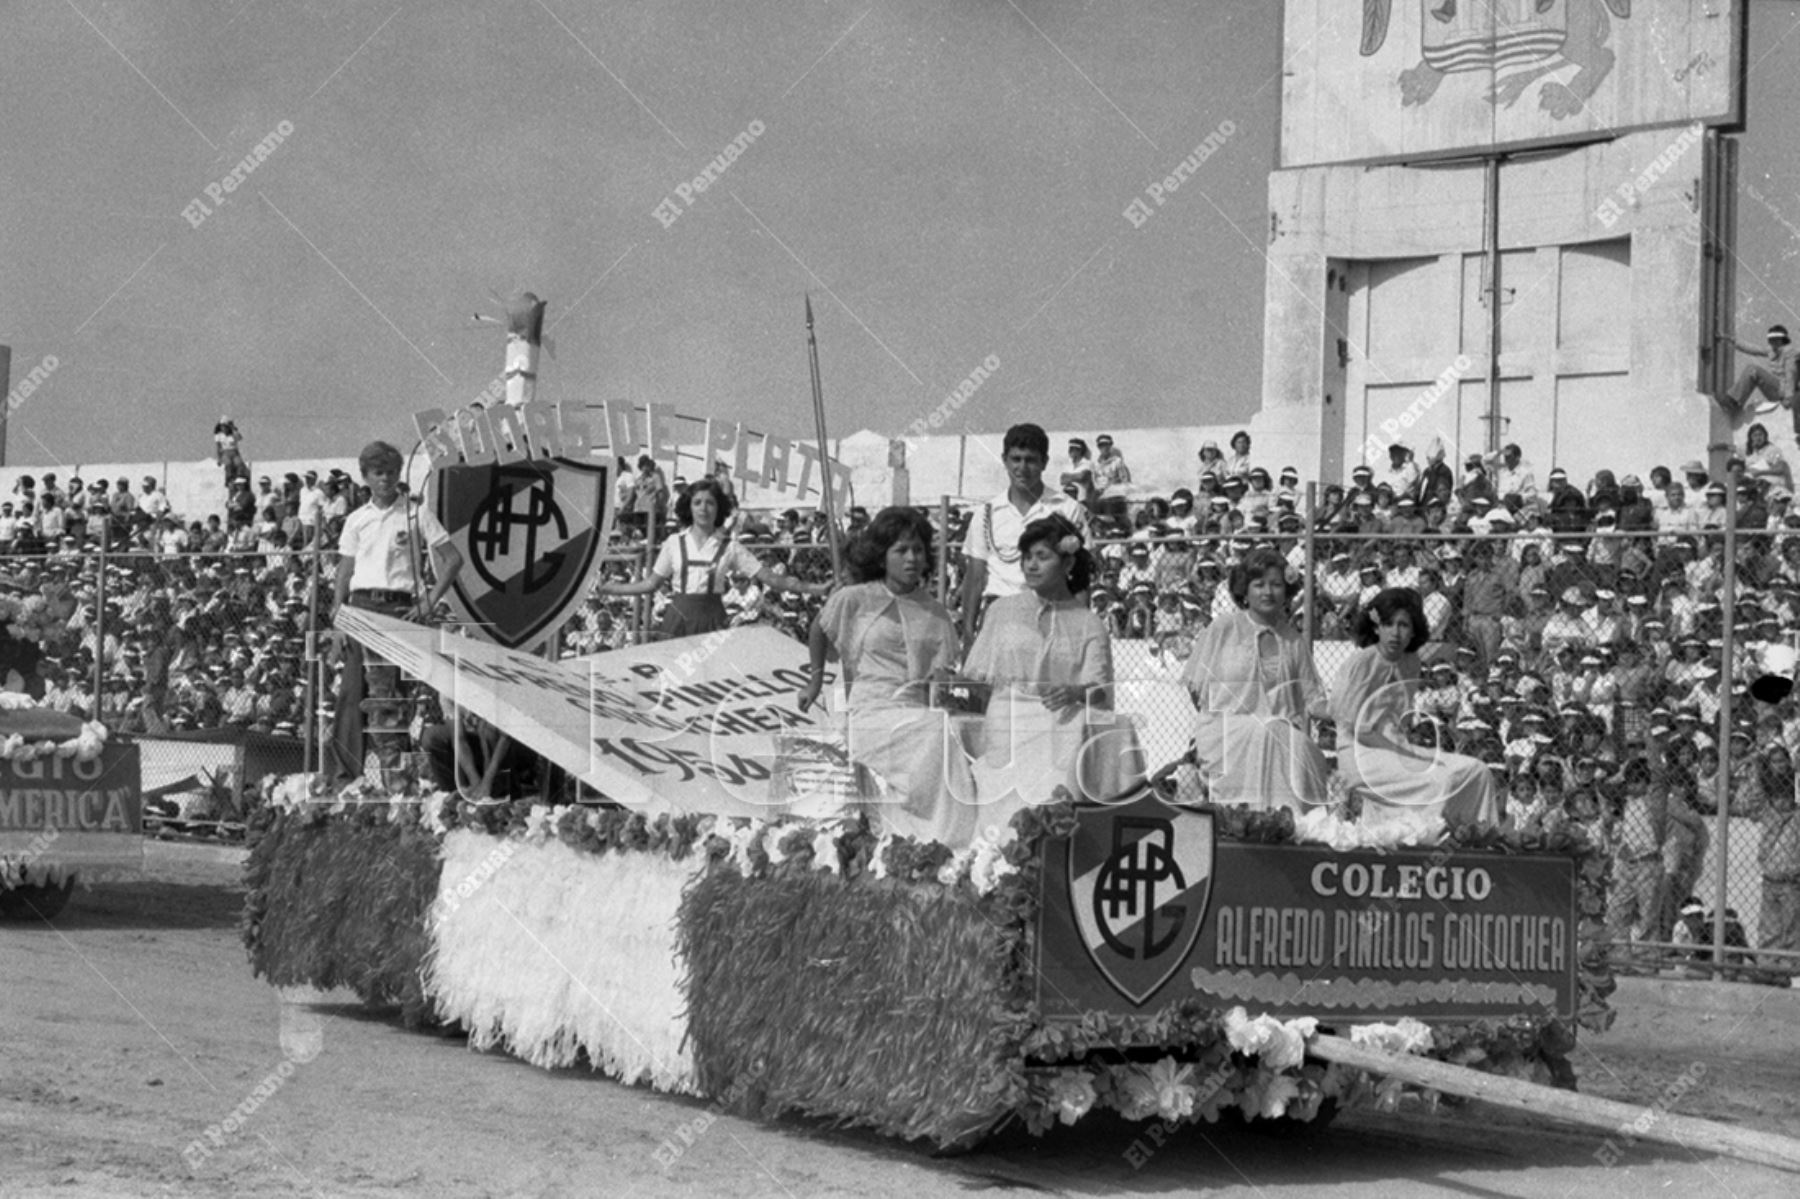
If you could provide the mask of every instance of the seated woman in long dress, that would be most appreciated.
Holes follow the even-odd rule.
[[[950,615],[925,586],[933,561],[933,531],[928,518],[910,509],[892,508],[882,511],[850,546],[850,565],[860,581],[833,593],[809,632],[810,681],[798,698],[802,712],[818,700],[828,653],[834,649],[841,660],[846,688],[849,755],[876,777],[881,791],[870,812],[887,831],[960,848],[971,843],[977,828],[975,797],[966,762],[946,713],[926,708],[929,681],[952,673],[961,649]]]
[[[1362,798],[1364,823],[1407,822],[1433,824],[1440,819],[1453,824],[1498,822],[1500,812],[1497,790],[1489,766],[1472,757],[1410,744],[1401,724],[1421,680],[1417,651],[1428,636],[1420,596],[1409,588],[1389,588],[1376,594],[1361,614],[1355,636],[1360,647],[1342,667],[1332,693],[1332,711],[1337,726],[1338,764],[1349,787]]]
[[[1143,776],[1128,727],[1117,723],[1112,711],[1113,661],[1108,627],[1084,602],[1094,564],[1075,525],[1058,514],[1028,523],[1018,542],[1026,591],[993,602],[962,673],[993,685],[972,766],[984,825],[1004,824],[1021,806],[1048,802],[1059,785],[1077,799],[1098,801],[1118,795]]]
[[[1310,734],[1309,718],[1325,716],[1327,703],[1306,642],[1289,617],[1290,588],[1285,558],[1271,549],[1252,550],[1233,568],[1227,586],[1239,610],[1221,615],[1197,637],[1184,678],[1200,714],[1195,735],[1196,760],[1213,802],[1299,810],[1327,802],[1325,760]]]

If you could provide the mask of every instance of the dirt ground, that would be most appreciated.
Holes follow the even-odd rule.
[[[240,850],[151,843],[145,878],[81,891],[57,921],[0,925],[0,1196],[363,1196],[958,1195],[987,1190],[1078,1194],[1297,1193],[1402,1196],[1438,1194],[1784,1196],[1800,1193],[1800,1175],[1615,1137],[1623,1160],[1604,1165],[1606,1136],[1477,1108],[1348,1113],[1326,1134],[1295,1140],[1227,1127],[1194,1127],[1144,1155],[1128,1152],[1145,1127],[1098,1116],[1039,1140],[1009,1130],[975,1153],[951,1159],[870,1136],[799,1123],[765,1125],[722,1116],[684,1144],[676,1130],[705,1113],[705,1104],[620,1086],[583,1070],[545,1071],[438,1036],[409,1032],[343,994],[283,996],[250,975],[237,932]],[[1800,992],[1627,980],[1615,1030],[1586,1041],[1576,1056],[1584,1091],[1648,1106],[1674,1091],[1674,1110],[1800,1138]],[[208,1157],[189,1149],[248,1100],[257,1105]]]

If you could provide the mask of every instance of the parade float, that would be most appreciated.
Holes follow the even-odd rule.
[[[63,911],[77,883],[133,872],[142,861],[142,796],[138,746],[111,736],[103,723],[43,708],[26,691],[0,690],[0,916],[48,919]],[[42,594],[0,594],[0,685],[16,673],[23,688],[35,680],[46,636],[65,625],[75,605],[61,589],[46,588]]]
[[[1416,846],[1334,817],[1180,805],[1141,781],[1121,793],[1075,796],[1064,790],[1004,810],[969,844],[923,842],[882,832],[881,797],[858,778],[833,721],[794,702],[808,681],[806,647],[768,628],[750,627],[559,661],[529,651],[582,584],[609,521],[610,463],[672,444],[654,412],[604,411],[607,451],[564,411],[528,400],[515,410],[422,413],[419,430],[435,464],[427,498],[472,569],[452,589],[458,620],[436,629],[346,607],[337,627],[463,712],[500,729],[564,772],[588,803],[543,796],[503,801],[362,784],[321,796],[305,775],[281,781],[252,827],[245,934],[254,971],[276,985],[346,986],[416,1023],[459,1027],[475,1048],[502,1048],[544,1068],[585,1062],[612,1077],[770,1117],[791,1113],[961,1147],[1015,1118],[1036,1132],[1107,1108],[1136,1120],[1320,1119],[1357,1097],[1393,1097],[1397,1085],[1317,1056],[1334,1031],[1380,1053],[1428,1056],[1535,1083],[1569,1085],[1575,1032],[1608,1022],[1599,859],[1574,834],[1526,839],[1481,829],[1441,830]],[[703,455],[754,481],[827,490],[842,475],[829,460],[741,427],[705,421]],[[499,527],[529,522],[538,542],[529,554]]]
[[[578,1066],[757,1118],[799,1116],[962,1149],[1015,1120],[1035,1134],[1108,1110],[1166,1137],[1177,1126],[1221,1119],[1321,1124],[1348,1103],[1396,1104],[1404,1087],[1477,1096],[1603,1126],[1637,1110],[1572,1094],[1577,1032],[1605,1029],[1612,1017],[1603,930],[1605,863],[1577,830],[1522,835],[1475,827],[1361,826],[1323,808],[1306,815],[1184,803],[1142,780],[1118,793],[1073,795],[1066,789],[1003,809],[967,845],[926,842],[883,831],[881,792],[859,774],[835,722],[794,702],[808,682],[806,647],[766,627],[747,627],[561,661],[529,651],[584,593],[610,522],[611,464],[644,453],[670,464],[680,438],[673,413],[602,405],[598,425],[532,398],[531,305],[508,353],[508,405],[417,417],[433,470],[426,497],[472,570],[454,584],[452,624],[433,629],[350,608],[336,625],[442,698],[526,746],[571,781],[558,794],[502,799],[362,783],[322,796],[308,775],[279,781],[252,824],[243,933],[254,972],[276,986],[348,987],[367,1002],[546,1068]],[[829,512],[847,476],[809,447],[709,419],[694,442],[744,485],[815,491]],[[1792,1148],[1732,1145],[1671,1115],[1659,1132],[1794,1166]]]

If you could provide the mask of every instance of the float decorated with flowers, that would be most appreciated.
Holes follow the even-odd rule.
[[[947,1146],[968,1144],[1012,1119],[1037,1133],[1104,1109],[1134,1120],[1317,1119],[1358,1098],[1391,1099],[1399,1083],[1318,1056],[1329,1041],[1567,1088],[1576,1030],[1604,1028],[1612,1016],[1601,929],[1603,864],[1577,833],[1515,835],[1488,828],[1419,830],[1349,823],[1333,815],[1178,804],[1151,786],[1100,804],[1058,794],[955,846],[883,832],[879,813],[810,815],[787,808],[683,811],[682,797],[758,776],[750,709],[792,737],[799,646],[767,630],[739,630],[677,675],[680,643],[616,652],[573,666],[445,637],[404,639],[399,622],[356,614],[351,625],[422,678],[455,659],[457,703],[511,729],[537,704],[540,749],[604,792],[655,803],[478,802],[443,792],[393,794],[362,784],[322,797],[304,775],[282,780],[252,825],[245,935],[254,971],[276,985],[346,986],[418,1024],[460,1025],[475,1048],[501,1048],[544,1068],[585,1062],[618,1080],[715,1100],[756,1115],[800,1114]],[[596,698],[580,725],[584,759],[558,746],[578,736],[550,710],[577,667]],[[705,760],[688,756],[676,696],[696,686],[712,695]],[[660,713],[666,726],[656,738],[618,726]],[[634,671],[652,695],[639,710],[625,704]],[[649,789],[634,795],[626,772],[642,767]]]
[[[0,692],[0,912],[32,916],[53,917],[66,903],[78,877],[87,881],[132,870],[142,859],[141,773],[137,746],[110,738],[104,724],[38,707],[31,697],[15,692]]]

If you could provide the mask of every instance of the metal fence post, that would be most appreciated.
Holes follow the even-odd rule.
[[[940,498],[938,506],[938,523],[942,538],[941,553],[941,561],[939,565],[937,587],[939,603],[948,603],[951,552],[950,537],[950,497],[944,493]]]
[[[106,538],[102,537],[97,552],[97,574],[94,617],[95,651],[93,684],[94,692],[93,706],[95,719],[99,719],[100,707],[104,693],[104,664],[106,584]]]
[[[316,543],[312,546],[307,611],[307,625],[304,643],[305,661],[303,702],[302,707],[304,718],[302,773],[311,774],[315,771],[319,720],[317,712],[322,685],[321,666],[318,657],[318,602],[321,562],[321,547]]]
[[[1729,484],[1726,489],[1726,522],[1724,542],[1723,609],[1718,722],[1719,768],[1715,786],[1717,857],[1712,937],[1713,951],[1712,958],[1713,978],[1718,981],[1724,977],[1726,912],[1728,906],[1730,767],[1730,739],[1733,710],[1732,694],[1735,629],[1737,528],[1737,487]],[[1674,895],[1675,902],[1679,903],[1683,897]]]
[[[1316,482],[1308,482],[1305,486],[1304,554],[1303,602],[1304,606],[1304,630],[1309,654],[1316,643],[1316,600],[1315,589],[1316,567]]]

